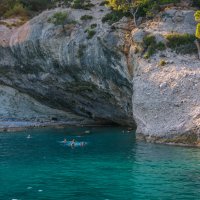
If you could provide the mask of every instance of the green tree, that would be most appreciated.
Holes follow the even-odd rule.
[[[200,10],[199,10],[197,11],[196,11],[194,15],[195,19],[195,20],[198,24],[197,23],[196,31],[195,35],[197,39],[195,41],[196,47],[197,45],[199,60],[200,58],[200,45],[198,39],[200,39]]]
[[[149,18],[149,17],[152,18],[155,14],[159,12],[161,4],[162,6],[171,3],[176,3],[180,1],[181,0],[107,0],[108,4],[109,8],[110,7],[114,10],[126,12],[128,12],[132,15],[134,20],[134,23],[137,27],[137,22],[136,20],[137,16],[141,16]]]
[[[118,11],[129,12],[133,17],[135,26],[137,26],[136,18],[136,14],[137,14],[139,8],[138,4],[140,0],[108,0],[108,4],[106,4],[114,10]]]
[[[21,3],[26,7],[33,11],[40,11],[45,9],[53,2],[50,0],[20,0]]]
[[[137,20],[136,22],[137,15],[142,16],[149,17],[153,17],[153,16],[159,9],[158,10],[160,2],[161,1],[149,0],[108,0],[108,6],[110,7],[114,10],[120,11],[127,12],[131,14],[133,18],[135,26],[137,26]],[[170,0],[166,0],[166,2],[168,1]]]

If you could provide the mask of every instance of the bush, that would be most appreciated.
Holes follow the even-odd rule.
[[[196,53],[197,51],[196,47],[194,43],[195,39],[195,35],[187,34],[181,34],[175,33],[173,34],[169,34],[166,36],[167,42],[167,47],[168,47],[176,51],[177,53],[188,54]]]
[[[176,49],[177,47],[189,44],[194,43],[195,39],[195,36],[190,34],[183,34],[173,33],[175,34],[170,34],[166,35],[167,43],[167,45],[169,48]]]
[[[125,14],[121,11],[112,11],[112,12],[107,14],[102,18],[102,22],[105,23],[106,22],[111,25],[116,22],[120,20]]]
[[[161,67],[166,65],[167,64],[165,60],[160,60],[158,65],[161,66]]]
[[[7,19],[7,17],[16,16],[27,16],[28,14],[28,10],[25,8],[24,8],[22,4],[18,3],[19,4],[15,4],[14,7],[7,11],[4,15]]]
[[[87,38],[88,39],[94,38],[93,37],[96,33],[96,31],[92,29],[87,29],[86,31],[88,35]]]
[[[40,11],[45,9],[50,5],[52,1],[50,0],[20,0],[21,3],[30,10],[35,11]]]
[[[142,45],[145,53],[144,54],[144,58],[147,59],[149,58],[158,51],[161,51],[166,49],[166,48],[165,44],[161,42],[157,43],[156,40],[155,36],[154,36],[150,34],[146,36],[145,36],[143,40],[143,44]]]
[[[200,8],[200,1],[198,0],[193,0],[192,3],[193,6]]]
[[[154,46],[149,46],[146,51],[144,55],[144,58],[147,59],[151,57],[152,55],[156,53],[156,48],[155,50]]]
[[[26,14],[27,15],[31,13],[38,12],[36,11],[41,11],[47,8],[53,4],[51,0],[0,0],[0,17],[5,16],[9,17],[12,16],[16,15],[18,16],[22,16]]]
[[[95,5],[89,2],[91,1],[81,0],[74,0],[72,4],[72,8],[77,9],[81,9],[88,10]]]
[[[148,35],[144,37],[143,41],[144,45],[149,46],[155,44],[156,42],[155,36],[151,35]]]
[[[158,51],[162,51],[166,49],[166,47],[171,48],[171,49],[176,51],[176,53],[186,54],[190,54],[197,53],[197,49],[194,43],[195,39],[195,36],[193,35],[188,34],[184,34],[172,33],[174,34],[170,34],[166,35],[167,43],[165,44],[161,42],[156,43],[156,40],[154,36],[152,35],[146,35],[148,36],[144,37],[143,42],[141,46],[143,50],[144,54],[144,58],[148,59],[149,58]]]
[[[106,1],[103,1],[98,5],[103,6],[104,6],[108,4],[108,1],[104,0]]]
[[[158,42],[156,46],[157,50],[162,51],[166,49],[166,47],[164,43],[160,42],[159,43]]]
[[[87,15],[83,15],[83,17],[82,15],[80,19],[83,20],[89,20],[93,19],[93,16]]]
[[[64,12],[58,12],[56,13],[51,17],[49,21],[52,23],[54,23],[56,25],[64,25],[64,24],[66,21],[68,17],[68,13]]]
[[[112,8],[112,9],[117,11],[121,11],[126,14],[126,13],[131,11],[132,10],[136,10],[138,7],[137,14],[137,18],[138,16],[147,17],[153,17],[156,13],[160,11],[160,5],[163,5],[171,3],[176,3],[181,1],[179,0],[156,0],[158,1],[152,0],[146,0],[128,1],[130,2],[128,5],[126,0],[106,0],[108,1],[107,5]]]
[[[48,21],[51,23],[55,24],[56,25],[62,25],[63,30],[65,33],[65,27],[64,27],[66,23],[73,24],[77,22],[73,21],[69,21],[68,18],[68,13],[64,12],[59,12],[55,13],[51,18],[50,17]]]
[[[97,24],[91,24],[90,28],[93,29],[97,27]]]

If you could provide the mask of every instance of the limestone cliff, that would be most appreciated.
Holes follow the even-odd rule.
[[[189,144],[194,145],[199,145],[200,124],[200,120],[199,116],[200,112],[200,98],[199,91],[200,87],[199,83],[200,77],[200,62],[198,59],[197,54],[179,54],[168,48],[163,51],[159,51],[148,60],[142,58],[138,55],[134,53],[134,46],[132,46],[132,56],[135,61],[133,84],[133,114],[137,124],[137,135],[149,141],[161,143]],[[171,9],[168,9],[160,16],[152,22],[148,22],[142,29],[133,30],[132,34],[133,38],[134,44],[138,43],[138,38],[142,37],[143,38],[146,33],[155,35],[158,41],[166,42],[164,35],[171,33],[183,33],[194,34],[196,24],[194,20],[194,10],[187,10],[175,8]],[[164,66],[159,65],[160,60],[166,61]]]
[[[109,10],[103,6],[96,5],[90,11],[58,8],[53,10],[46,11],[32,19],[22,26],[18,28],[13,27],[11,28],[4,25],[0,25],[0,93],[2,99],[5,99],[4,86],[14,88],[18,94],[25,94],[31,97],[29,100],[34,100],[50,109],[50,113],[46,111],[46,117],[43,113],[36,116],[37,120],[56,118],[58,120],[69,121],[71,114],[76,115],[78,120],[78,124],[80,124],[80,118],[92,120],[96,123],[115,123],[123,125],[135,125],[132,116],[132,70],[128,64],[127,56],[125,52],[127,30],[119,29],[113,30],[107,23],[103,24],[101,19]],[[16,118],[16,120],[29,120],[31,115],[29,116],[18,110],[17,113],[15,107],[19,107],[20,101],[12,101],[8,98],[15,99],[15,93],[14,96],[6,95],[8,102],[2,101],[0,107],[0,114],[1,118]],[[61,25],[55,25],[48,20],[57,12],[67,12],[69,21],[74,21],[65,25],[64,30]],[[88,37],[89,33],[87,32],[93,25],[94,37]],[[93,19],[82,20],[81,17],[85,15],[90,15]],[[34,106],[28,106],[29,112],[36,112]],[[9,106],[9,112],[5,109]],[[62,115],[58,114],[62,111]]]

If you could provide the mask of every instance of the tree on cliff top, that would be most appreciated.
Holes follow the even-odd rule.
[[[159,1],[151,0],[107,0],[107,5],[113,9],[113,10],[126,12],[130,13],[133,17],[134,21],[134,23],[137,27],[137,22],[136,20],[137,16],[147,17],[148,18],[152,18],[159,10],[161,5],[165,5],[169,3],[175,3],[180,0],[157,0]]]
[[[200,45],[198,39],[200,39],[200,10],[199,10],[197,11],[196,11],[194,15],[196,23],[197,21],[198,23],[196,29],[196,34],[195,34],[197,39],[195,41],[196,46],[197,46],[199,58],[200,60]]]
[[[118,11],[129,12],[133,17],[135,26],[137,26],[136,17],[137,11],[138,13],[139,6],[137,5],[139,2],[139,0],[107,0],[108,4],[106,4],[114,10]]]

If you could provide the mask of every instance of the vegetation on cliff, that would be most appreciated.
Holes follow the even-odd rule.
[[[30,17],[31,17],[46,9],[50,9],[59,6],[70,7],[76,9],[83,9],[88,10],[95,5],[90,2],[90,0],[85,0],[0,0],[0,18],[6,18],[16,16],[25,17],[23,16]]]
[[[112,14],[108,14],[106,17],[106,19],[110,17],[112,19],[109,21],[113,22],[111,21],[115,22],[117,18],[121,18],[122,13],[127,16],[128,15],[132,16],[134,20],[135,25],[137,26],[137,20],[135,20],[139,17],[152,18],[166,6],[171,5],[181,4],[184,1],[178,0],[157,0],[159,1],[151,0],[107,0],[107,6],[111,8],[113,10]],[[200,7],[200,2],[198,2],[195,0],[191,0],[190,5],[193,6]]]

